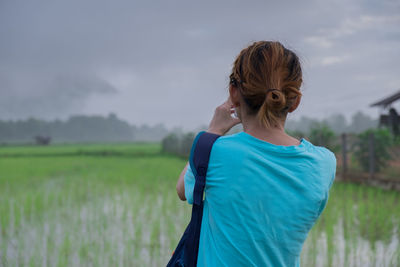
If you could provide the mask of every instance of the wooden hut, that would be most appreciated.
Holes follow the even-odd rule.
[[[376,106],[381,108],[381,112],[379,122],[379,127],[386,126],[387,126],[395,136],[400,135],[400,118],[396,109],[391,105],[395,102],[400,99],[400,89],[399,91],[385,98],[374,103],[370,104],[370,107],[374,107]]]

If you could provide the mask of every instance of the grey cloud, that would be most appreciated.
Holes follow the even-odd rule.
[[[3,117],[14,119],[28,116],[35,116],[45,118],[64,117],[66,112],[71,112],[76,113],[82,111],[88,99],[95,94],[117,94],[117,89],[107,82],[97,77],[82,76],[75,74],[66,74],[43,76],[37,74],[33,77],[25,76],[23,80],[18,82],[14,79],[5,76],[0,77],[0,84],[2,84],[0,103],[0,113]]]
[[[227,77],[232,63],[239,51],[254,40],[265,39],[279,40],[299,53],[304,63],[305,83],[305,96],[297,115],[321,115],[327,107],[329,112],[346,110],[350,113],[355,105],[341,100],[346,98],[350,89],[359,92],[373,92],[374,88],[393,81],[399,70],[397,63],[399,56],[394,54],[399,44],[399,25],[398,21],[375,23],[366,28],[356,27],[360,17],[367,16],[383,18],[395,16],[399,6],[396,1],[370,1],[352,0],[271,2],[263,1],[203,1],[199,2],[177,1],[108,1],[102,0],[72,1],[2,1],[0,5],[0,118],[25,117],[29,115],[52,116],[64,116],[73,112],[106,113],[112,111],[133,123],[164,123],[195,126],[207,123],[215,106],[226,98]],[[367,75],[377,77],[369,83],[353,78]],[[326,101],[326,95],[331,95],[335,101]],[[323,45],[315,47],[318,42]]]

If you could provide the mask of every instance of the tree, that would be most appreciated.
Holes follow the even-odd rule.
[[[346,132],[348,127],[346,117],[342,114],[338,114],[338,113],[330,116],[323,120],[323,122],[324,122],[331,127],[334,132],[338,135],[342,133]]]
[[[310,118],[305,116],[301,116],[300,120],[298,121],[293,120],[288,118],[285,124],[285,129],[289,130],[294,131],[294,130],[302,132],[308,132],[310,128],[314,127],[315,126],[319,124],[318,120]]]
[[[181,137],[180,148],[180,155],[184,157],[189,157],[191,149],[195,136],[195,134],[191,132],[185,134]]]
[[[163,138],[162,143],[162,151],[165,153],[169,153],[177,155],[179,152],[179,140],[178,136],[174,133],[172,133]]]
[[[168,153],[183,157],[189,157],[191,149],[195,136],[195,134],[191,132],[179,135],[175,134],[177,133],[172,133],[163,138],[162,143],[162,151]]]
[[[336,141],[337,139],[335,134],[331,128],[325,123],[320,123],[318,124],[313,126],[310,130],[309,138],[311,143],[318,146],[322,146],[326,147],[332,151],[332,152],[336,152],[339,151],[339,146]]]
[[[350,126],[348,127],[348,131],[356,133],[360,133],[368,129],[372,128],[376,128],[378,125],[378,121],[371,118],[370,116],[366,115],[360,111],[357,111],[352,117]]]
[[[369,135],[373,134],[374,141],[374,145],[373,149],[374,153],[374,168],[377,173],[386,166],[391,157],[389,149],[393,144],[393,137],[390,131],[386,128],[370,128],[361,133],[357,135],[358,139],[352,146],[352,150],[354,150],[354,156],[356,160],[360,163],[361,168],[365,171],[369,171],[370,162],[369,149]]]

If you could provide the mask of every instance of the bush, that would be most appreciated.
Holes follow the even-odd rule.
[[[169,134],[165,137],[162,140],[162,151],[168,153],[177,154],[179,150],[179,140],[178,136],[174,133],[170,133],[172,134]]]
[[[396,135],[395,137],[394,135],[394,145],[396,146],[400,146],[400,135]]]
[[[394,139],[391,133],[388,129],[384,128],[371,128],[357,135],[358,138],[353,145],[352,149],[354,152],[354,157],[359,163],[361,167],[365,172],[369,171],[369,135],[372,134],[374,135],[374,162],[375,172],[378,172],[387,165],[387,163],[391,158],[390,154],[389,149],[394,143]]]
[[[195,137],[194,133],[190,132],[186,134],[185,134],[181,137],[180,144],[180,155],[185,157],[189,157],[191,150],[192,145]]]
[[[337,138],[333,130],[325,123],[316,123],[310,130],[309,138],[311,143],[317,146],[321,146],[325,147],[329,149],[333,152],[335,153],[339,151],[340,150],[340,146],[337,142]]]
[[[164,153],[168,153],[179,156],[183,157],[188,158],[190,154],[191,147],[195,137],[194,133],[190,132],[189,133],[183,134],[178,136],[177,134],[173,133],[166,136],[162,141],[162,150]]]

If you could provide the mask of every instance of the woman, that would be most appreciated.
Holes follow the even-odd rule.
[[[243,132],[221,137],[215,142],[211,152],[206,180],[203,217],[199,245],[198,266],[258,266],[299,266],[301,249],[309,231],[325,207],[336,172],[336,159],[334,154],[326,148],[314,145],[305,139],[298,140],[285,133],[284,126],[287,114],[292,112],[298,107],[301,97],[302,72],[299,60],[295,53],[276,42],[261,41],[254,43],[241,51],[234,63],[230,78],[229,99],[216,109],[208,130],[217,134],[224,135],[230,128],[239,123],[243,124]],[[193,203],[193,191],[195,180],[190,166],[186,165],[179,178],[177,185],[177,191],[180,199]],[[236,110],[238,118],[231,117],[231,107]]]

